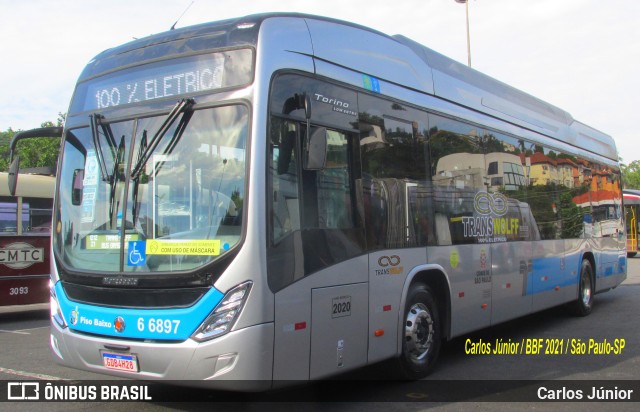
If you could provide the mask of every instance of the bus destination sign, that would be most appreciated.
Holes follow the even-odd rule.
[[[107,74],[79,83],[69,111],[71,115],[85,111],[92,111],[151,101],[164,98],[177,98],[198,93],[251,84],[253,74],[253,49],[242,48],[160,61],[143,64]]]
[[[225,59],[223,54],[210,54],[162,64],[154,64],[144,68],[125,72],[114,75],[90,85],[86,95],[85,110],[104,109],[121,105],[147,101],[168,97],[194,93],[221,88],[223,84],[224,66]]]

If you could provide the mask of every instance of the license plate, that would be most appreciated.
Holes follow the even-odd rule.
[[[115,370],[131,372],[139,372],[138,363],[136,355],[131,355],[112,353],[102,352],[103,365],[107,368]]]

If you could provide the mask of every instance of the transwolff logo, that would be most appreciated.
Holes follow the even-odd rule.
[[[378,266],[382,269],[375,269],[376,276],[391,275],[398,275],[403,274],[404,270],[403,266],[399,266],[401,262],[401,258],[395,254],[391,256],[380,256],[378,260]]]

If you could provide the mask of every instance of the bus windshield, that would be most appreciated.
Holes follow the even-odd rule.
[[[193,110],[192,103],[182,101],[167,115],[112,121],[100,116],[93,116],[92,127],[73,128],[67,132],[61,159],[60,185],[56,208],[54,250],[69,269],[105,272],[170,272],[190,270],[214,261],[239,243],[242,231],[242,208],[245,195],[246,169],[246,144],[248,124],[248,108],[242,104]]]

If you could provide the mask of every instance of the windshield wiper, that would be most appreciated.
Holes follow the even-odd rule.
[[[182,136],[193,114],[193,110],[185,111],[173,135],[167,144],[162,154],[162,160],[156,165],[154,173],[154,178],[159,173],[169,155],[170,155]]]
[[[116,207],[117,181],[123,181],[123,174],[119,171],[120,167],[124,160],[125,146],[125,136],[123,135],[119,145],[117,145],[111,128],[110,124],[104,122],[104,116],[97,114],[90,115],[91,121],[90,123],[93,142],[96,152],[97,162],[99,166],[102,181],[110,183],[109,216],[110,222],[115,222]],[[100,127],[109,147],[111,156],[113,160],[113,169],[109,175],[106,162],[102,148],[99,129]]]
[[[135,165],[132,171],[130,178],[133,183],[132,202],[132,215],[133,225],[137,222],[139,213],[137,201],[141,175],[149,159],[168,130],[178,117],[183,114],[181,120],[163,153],[165,155],[172,152],[183,133],[193,113],[192,107],[196,102],[192,99],[183,99],[175,105],[161,126],[148,143],[146,130],[144,130],[141,140]]]
[[[140,180],[141,180],[139,176],[132,180],[134,185],[132,196],[132,216],[133,226],[137,221],[139,212],[137,202]],[[147,131],[144,129],[140,144],[136,161],[136,165],[141,163],[142,156],[145,152],[147,148]]]
[[[131,173],[131,179],[137,179],[151,156],[166,133],[175,121],[181,114],[185,114],[165,151],[166,154],[168,149],[172,150],[175,145],[184,131],[193,111],[192,109],[195,102],[193,99],[183,99],[175,105],[161,126],[149,142],[142,153],[138,157],[137,162]],[[143,149],[141,144],[140,149]]]
[[[111,222],[116,221],[116,215],[117,211],[116,204],[116,194],[118,183],[118,181],[124,181],[124,174],[120,170],[120,165],[124,164],[125,150],[125,137],[123,134],[114,159],[114,164],[110,184],[110,209],[109,214]]]
[[[98,127],[100,126],[106,138],[113,158],[115,159],[116,153],[116,145],[110,125],[102,122],[104,120],[104,116],[98,114],[90,115],[91,121],[90,123],[93,142],[96,149],[96,155],[101,175],[102,181],[109,182],[113,179],[113,176],[108,176],[106,162],[102,150],[102,146],[100,142]]]

